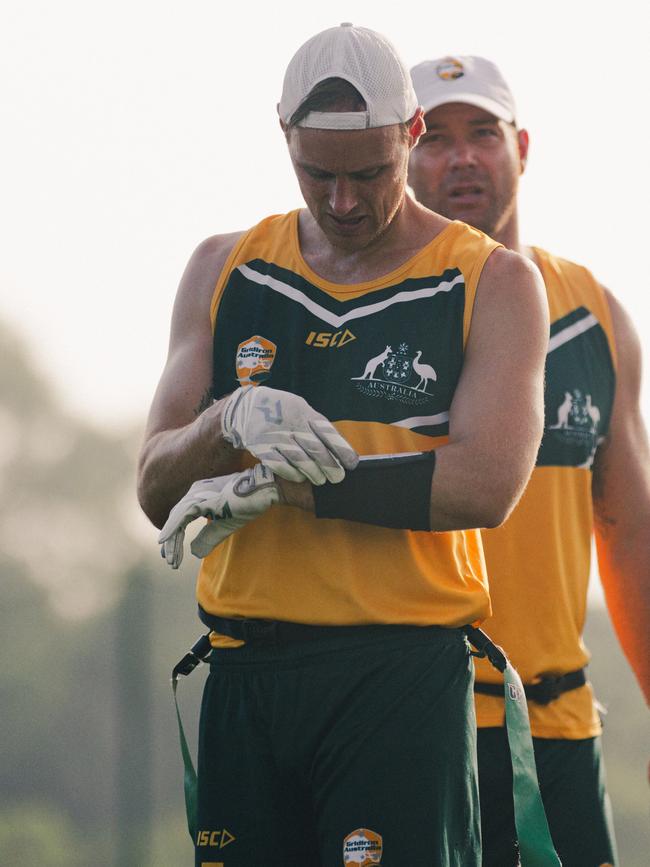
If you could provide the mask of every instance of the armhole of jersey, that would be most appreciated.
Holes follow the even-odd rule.
[[[256,227],[254,227],[244,233],[240,239],[235,243],[218,277],[213,294],[210,307],[210,317],[212,330],[214,334],[216,320],[217,310],[225,284],[242,249]]]
[[[602,286],[590,272],[589,273],[601,300],[603,311],[602,313],[603,317],[602,326],[607,337],[613,364],[615,375],[618,371],[618,363],[617,348],[611,311],[606,292]]]
[[[581,265],[563,260],[567,264],[559,269],[563,279],[568,280],[572,279],[570,268],[574,269],[574,275],[577,271],[583,284],[588,284],[598,302],[598,309],[591,311],[596,317],[606,336],[615,373],[617,372],[618,366],[617,350],[610,306],[604,289],[589,269]]]
[[[503,245],[493,240],[490,244],[486,244],[480,254],[474,262],[465,287],[465,302],[463,320],[463,349],[465,349],[469,334],[478,284],[486,261],[493,251]]]

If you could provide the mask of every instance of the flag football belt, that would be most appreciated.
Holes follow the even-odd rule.
[[[294,642],[314,640],[331,637],[357,636],[362,629],[369,636],[374,632],[386,634],[403,632],[405,624],[374,624],[339,626],[304,624],[285,621],[273,621],[254,619],[225,618],[208,613],[199,604],[197,613],[201,621],[215,633],[252,644],[257,643],[287,644]]]
[[[585,667],[559,676],[544,676],[537,682],[530,684],[524,684],[524,691],[527,699],[544,706],[555,700],[563,693],[574,690],[586,684],[587,680]],[[503,696],[503,690],[500,684],[480,682],[476,681],[474,685],[474,692],[482,694],[496,696]]]
[[[540,794],[524,687],[518,674],[501,648],[493,643],[483,630],[467,625],[464,630],[469,642],[475,649],[471,655],[487,658],[504,676],[505,718],[512,765],[514,813],[519,846],[521,867],[561,867],[561,863],[553,846]],[[316,626],[276,621],[224,618],[211,615],[199,607],[199,617],[211,630],[238,640],[253,643],[273,643],[305,640],[332,635],[341,636],[348,632],[358,634],[360,629],[386,629],[386,625],[374,626]],[[171,678],[184,768],[184,790],[188,829],[192,840],[196,842],[197,818],[197,776],[183,728],[177,697],[178,675],[188,676],[201,662],[208,661],[212,648],[209,633],[200,637],[190,650],[174,667]]]

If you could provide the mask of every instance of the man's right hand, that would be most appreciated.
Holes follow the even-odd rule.
[[[359,461],[357,453],[324,416],[317,412],[301,397],[292,393],[263,386],[247,386],[237,390],[224,400],[222,411],[222,431],[224,439],[237,448],[246,449],[281,478],[296,482],[307,480],[316,485],[341,482],[347,470],[354,469]]]

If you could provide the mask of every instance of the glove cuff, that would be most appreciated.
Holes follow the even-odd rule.
[[[254,494],[262,489],[267,488],[272,495],[272,503],[279,502],[280,496],[279,489],[274,474],[270,468],[262,463],[258,463],[251,469],[240,474],[233,487],[233,491],[237,497],[245,498]]]

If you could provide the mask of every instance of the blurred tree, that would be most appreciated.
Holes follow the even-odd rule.
[[[134,454],[138,436],[109,434],[68,415],[42,375],[34,369],[22,344],[0,323],[0,339],[3,345],[3,363],[0,369],[0,503],[0,550],[24,566],[32,581],[45,588],[55,608],[69,617],[88,615],[113,604],[120,589],[116,576],[139,560],[140,550],[134,545],[133,516],[137,514],[134,501]]]
[[[0,849],[5,867],[42,867],[89,867],[91,854],[80,841],[78,832],[67,818],[53,808],[33,807],[26,804],[0,814]]]
[[[117,761],[116,846],[117,852],[116,867],[140,867],[146,861],[151,845],[152,792],[151,787],[152,735],[151,695],[152,691],[151,664],[152,647],[151,640],[151,596],[147,568],[141,567],[129,573],[124,594],[116,611],[116,683],[117,713],[119,736]]]

